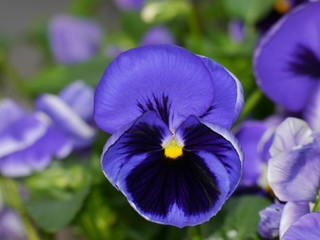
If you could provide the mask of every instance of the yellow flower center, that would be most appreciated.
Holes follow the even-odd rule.
[[[289,11],[291,7],[291,5],[289,1],[287,0],[276,0],[275,4],[275,8],[277,12],[280,12],[278,13],[283,14]]]
[[[174,138],[173,138],[168,146],[163,146],[164,150],[164,153],[167,158],[175,159],[183,155],[183,146],[178,146]]]

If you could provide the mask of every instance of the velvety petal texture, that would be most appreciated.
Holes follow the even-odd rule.
[[[168,125],[171,130],[175,130],[190,114],[202,118],[206,121],[216,123],[229,128],[237,117],[242,107],[243,100],[242,89],[235,77],[221,66],[213,61],[193,54],[182,48],[172,45],[155,45],[153,46],[146,46],[130,50],[119,55],[106,69],[95,93],[95,105],[94,114],[97,125],[105,131],[110,133],[114,133],[123,126],[133,121],[143,113],[151,110],[156,111],[164,122]]]
[[[290,227],[281,240],[302,240],[306,239],[311,240],[316,240],[320,239],[320,213],[318,212],[313,212],[308,214],[307,214],[302,217],[295,223]]]
[[[190,226],[198,224],[208,220],[217,213],[226,200],[234,190],[240,180],[242,155],[234,137],[224,129],[219,126],[207,125],[194,116],[188,117],[178,128],[176,132],[172,133],[164,121],[153,111],[148,111],[131,124],[126,127],[109,140],[102,155],[102,168],[108,180],[125,195],[130,203],[142,216],[151,221],[163,224],[173,225],[179,227]]]
[[[299,111],[306,107],[307,103],[317,87],[320,83],[320,53],[319,49],[320,35],[320,31],[319,27],[320,23],[320,2],[314,1],[296,8],[283,18],[264,36],[255,52],[254,63],[255,71],[258,84],[266,95],[271,99],[277,103],[292,111]]]
[[[305,109],[304,113],[303,114],[304,118],[308,123],[313,130],[316,131],[320,131],[320,83],[319,85],[314,93]]]
[[[308,125],[304,121],[293,118],[289,118],[280,125],[276,131],[274,140],[270,151],[273,156],[268,165],[268,181],[276,196],[282,201],[314,201],[317,195],[320,181],[320,135],[311,135]]]
[[[56,15],[51,21],[49,25],[49,38],[51,49],[55,58],[58,62],[67,63],[75,63],[84,61],[89,59],[95,55],[99,50],[102,38],[102,31],[98,23],[93,20],[89,19],[85,19],[72,17],[67,15]]]

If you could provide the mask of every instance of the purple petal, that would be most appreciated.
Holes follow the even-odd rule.
[[[308,122],[311,128],[317,131],[319,131],[320,129],[320,85],[319,85],[315,92],[315,93],[310,100],[303,114],[304,115],[304,119]]]
[[[93,106],[94,90],[83,82],[79,80],[72,83],[66,87],[59,93],[59,97],[71,108],[72,108],[75,113],[80,116],[83,120],[88,121],[92,119],[93,117]]]
[[[224,168],[226,169],[230,183],[230,189],[228,193],[229,197],[235,189],[239,183],[242,170],[243,155],[237,140],[229,131],[225,129],[218,125],[213,124],[204,122],[200,122],[195,116],[191,116],[181,124],[177,130],[176,134],[179,141],[184,142],[184,147],[187,151],[191,151],[195,152],[200,151],[204,151],[209,153],[213,155],[208,159],[215,158],[220,162],[221,162]],[[215,173],[214,166],[209,162],[205,162],[209,167]]]
[[[142,8],[144,1],[145,0],[114,0],[116,4],[120,9],[125,10],[138,10]]]
[[[41,119],[40,115],[33,114],[35,115],[28,114],[20,118],[7,126],[7,128],[0,132],[0,158],[7,155],[12,153],[26,148],[30,146],[42,136],[44,135],[47,129],[47,123]]]
[[[214,97],[214,90],[213,81],[209,71],[203,63],[200,58],[184,49],[173,45],[159,45],[155,46],[146,46],[130,50],[119,55],[107,68],[95,92],[95,108],[94,115],[97,125],[106,132],[113,133],[125,125],[133,121],[143,113],[150,110],[155,110],[163,120],[169,125],[170,129],[176,129],[180,124],[184,120],[191,114],[198,116],[205,114],[210,110]]]
[[[202,115],[197,115],[207,122],[215,123],[220,125],[228,129],[234,124],[242,110],[244,101],[242,85],[238,79],[224,67],[210,59],[205,57],[200,57],[209,70],[211,75],[214,86],[215,92],[215,97],[210,109],[206,110],[208,111]]]
[[[320,213],[318,212],[314,212],[305,215],[302,217],[295,223],[290,227],[283,237],[282,240],[294,240],[303,239],[312,240],[316,240],[320,239]]]
[[[0,210],[0,239],[5,240],[26,240],[26,235],[24,227],[22,222],[20,218],[16,212],[8,208],[6,208]]]
[[[244,156],[244,160],[243,173],[242,177],[241,184],[245,186],[249,186],[256,185],[262,173],[263,162],[258,153],[258,144],[261,138],[267,129],[268,125],[261,121],[247,121],[241,125],[236,134],[236,136],[242,148]]]
[[[260,46],[256,49],[254,63],[257,80],[257,83],[268,97],[277,103],[292,111],[299,111],[304,108],[317,85],[320,77],[319,63],[320,64],[319,43],[320,7],[320,2],[314,2],[302,6],[295,9],[279,21],[265,36],[261,41]]]
[[[108,143],[102,156],[102,168],[107,177],[127,198],[129,202],[142,216],[151,221],[180,227],[196,225],[208,220],[217,213],[239,181],[241,170],[241,162],[240,157],[231,140],[232,136],[227,135],[227,130],[221,130],[220,126],[208,127],[198,121],[195,117],[191,117],[178,128],[176,133],[171,133],[165,123],[159,118],[155,112],[147,112],[130,126],[121,130],[122,135],[116,133],[116,137],[110,140],[112,144]],[[183,153],[175,159],[165,156],[164,143],[176,137],[177,142],[184,141]],[[210,136],[200,136],[204,128]],[[212,128],[219,129],[218,133],[213,132]],[[206,145],[204,141],[208,141]],[[237,165],[238,167],[230,166]]]
[[[283,211],[280,224],[280,236],[281,238],[291,225],[298,221],[301,217],[310,212],[309,203],[310,202],[302,201],[298,201],[296,202],[290,202],[286,203],[284,208]]]
[[[72,146],[69,140],[61,133],[53,127],[49,127],[46,132],[44,136],[40,138],[32,145],[20,151],[15,152],[0,159],[0,170],[2,174],[8,177],[19,177],[26,176],[30,175],[33,171],[37,170],[41,170],[47,167],[52,161],[53,157],[62,158],[66,157],[71,151]]]
[[[0,120],[1,118],[0,125],[0,132],[1,132],[5,129],[12,123],[17,120],[21,117],[27,113],[19,106],[13,101],[10,99],[3,99],[0,103]]]
[[[36,106],[38,110],[43,112],[47,114],[52,120],[56,126],[64,132],[72,141],[74,146],[84,146],[90,144],[93,140],[95,136],[95,130],[84,121],[80,118],[72,108],[65,103],[58,97],[54,95],[48,94],[44,94],[37,99]]]
[[[49,38],[52,51],[54,56],[57,61],[64,63],[72,63],[81,62],[87,60],[97,53],[99,49],[102,37],[102,32],[100,26],[95,21],[87,19],[75,18],[70,16],[64,15],[58,15],[53,18],[50,23],[49,28]]]
[[[278,236],[279,236],[279,232],[280,222],[284,205],[285,204],[283,204],[276,203],[271,205],[259,212],[260,220],[259,219],[258,230],[260,235],[264,238],[268,239],[272,239]]]
[[[312,139],[312,131],[306,122],[302,120],[295,118],[289,117],[284,121],[276,128],[275,133],[274,139],[270,149],[270,153],[272,157],[277,157],[279,154],[289,152],[294,149],[311,141]]]
[[[282,201],[314,201],[317,195],[320,179],[320,151],[319,153],[320,140],[318,136],[313,142],[293,150],[289,152],[285,152],[271,159],[268,164],[268,180],[271,187],[277,197]]]
[[[230,36],[233,41],[237,42],[241,42],[243,41],[245,36],[244,23],[242,21],[236,20],[232,20],[228,25],[228,31]]]
[[[171,34],[167,28],[163,26],[154,26],[146,32],[141,42],[141,45],[146,45],[165,44],[174,44],[175,42]]]

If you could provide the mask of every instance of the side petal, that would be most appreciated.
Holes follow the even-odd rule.
[[[306,122],[300,119],[289,117],[284,121],[276,128],[275,133],[274,139],[270,149],[270,153],[273,158],[280,154],[284,152],[288,152],[302,145],[306,144],[312,140],[312,131]]]
[[[284,204],[276,203],[274,203],[259,212],[260,220],[259,219],[258,230],[259,234],[264,238],[268,239],[272,239],[278,236],[279,236],[279,230],[280,222],[284,206]]]
[[[31,145],[36,141],[42,136],[44,135],[47,129],[47,125],[38,115],[32,114],[28,114],[20,118],[7,126],[7,128],[0,132],[0,158],[7,155],[20,150],[26,148]]]
[[[291,111],[299,111],[304,108],[318,83],[320,75],[319,65],[320,61],[319,48],[319,31],[320,17],[319,13],[320,9],[320,2],[312,2],[304,5],[293,10],[278,22],[264,37],[255,52],[254,61],[255,74],[257,79],[257,83],[265,94],[271,99]]]
[[[290,228],[291,225],[298,221],[301,217],[310,212],[309,205],[310,204],[306,201],[299,201],[295,202],[288,202],[285,204],[281,218],[279,231],[281,240],[286,231]]]
[[[101,158],[101,166],[105,175],[112,184],[117,188],[117,179],[120,170],[136,152],[137,155],[150,152],[163,150],[161,146],[163,139],[170,137],[171,134],[166,125],[158,118],[156,113],[152,111],[149,111],[133,122],[128,124],[110,137],[104,148]],[[130,142],[132,136],[136,138],[136,142]],[[136,136],[134,136],[136,132]]]
[[[48,115],[52,120],[56,126],[60,128],[72,141],[75,146],[85,146],[89,144],[94,138],[96,133],[95,129],[90,126],[84,121],[74,112],[72,108],[65,103],[58,97],[54,95],[49,94],[45,94],[38,98],[36,104],[37,110],[41,111]]]
[[[237,119],[241,112],[244,104],[243,89],[241,84],[239,80],[230,72],[225,68],[219,64],[212,60],[208,58],[200,56],[201,59],[207,67],[211,75],[215,90],[215,97],[210,109],[205,113],[201,117],[204,121],[217,124],[222,126],[228,129],[230,129]]]
[[[313,212],[307,214],[300,218],[297,222],[292,225],[284,235],[282,239],[283,240],[294,240],[301,239],[316,240],[320,239],[320,213],[318,212]]]
[[[100,128],[109,133],[114,133],[123,126],[133,121],[143,113],[152,110],[156,111],[163,121],[168,125],[170,129],[176,129],[182,121],[192,114],[199,116],[205,113],[209,109],[214,98],[214,88],[211,75],[207,68],[199,57],[178,46],[170,45],[150,45],[130,50],[121,54],[107,67],[102,78],[97,87],[95,94],[95,102],[94,117],[97,124]]]
[[[237,140],[228,130],[218,125],[203,122],[194,116],[190,116],[179,127],[176,132],[176,136],[180,142],[183,142],[185,151],[197,152],[202,151],[210,153],[220,162],[227,172],[230,184],[230,188],[228,192],[228,196],[231,195],[239,183],[242,172],[243,155]],[[211,170],[215,173],[214,164],[210,162],[210,158],[206,163]]]
[[[314,201],[317,195],[320,179],[320,165],[319,144],[313,142],[299,149],[287,153],[283,153],[269,160],[268,167],[268,180],[271,187],[277,197],[282,201]]]
[[[90,121],[93,117],[93,105],[94,93],[93,89],[80,80],[79,80],[72,83],[66,87],[59,93],[59,97],[79,116],[85,121]]]

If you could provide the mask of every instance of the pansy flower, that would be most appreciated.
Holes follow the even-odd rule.
[[[53,158],[64,159],[75,148],[80,148],[87,147],[94,139],[96,131],[89,123],[92,121],[93,103],[93,90],[80,81],[77,81],[62,90],[59,96],[48,94],[44,94],[37,100],[35,112],[29,112],[24,110],[11,100],[7,99],[3,100],[0,105],[0,144],[2,147],[0,151],[0,173],[9,177],[18,177],[27,176],[36,170],[41,170],[47,167],[51,162]]]
[[[62,158],[69,154],[70,148],[66,139],[60,132],[53,128],[49,128],[49,118],[40,112],[34,113],[28,112],[24,110],[11,100],[5,99],[0,102],[0,117],[1,121],[0,130],[0,143],[1,147],[0,154],[0,173],[9,177],[15,177],[26,176],[30,174],[35,170],[40,170],[47,167],[53,157]]]
[[[318,131],[313,131],[305,121],[295,118],[287,118],[276,130],[274,140],[270,149],[271,158],[268,165],[268,180],[270,185],[278,199],[284,202],[287,202],[283,210],[280,226],[280,236],[283,236],[291,225],[297,221],[303,216],[313,210],[308,203],[315,203],[320,185],[320,136]]]
[[[95,91],[95,120],[99,127],[112,135],[106,144],[101,159],[101,165],[104,173],[111,183],[126,196],[132,207],[145,218],[154,222],[182,227],[196,225],[208,220],[218,212],[226,200],[236,188],[240,178],[242,166],[242,154],[235,138],[229,131],[242,109],[243,101],[242,88],[237,79],[226,69],[210,59],[195,55],[182,48],[172,45],[154,45],[133,49],[121,54],[107,67]]]
[[[50,46],[54,57],[56,61],[67,64],[82,62],[87,60],[94,56],[99,50],[102,38],[102,31],[100,25],[92,19],[78,18],[66,15],[57,15],[50,21],[49,28],[49,36]]]
[[[320,31],[319,27],[320,23],[320,1],[306,4],[296,8],[278,22],[265,36],[256,50],[254,64],[258,84],[264,93],[273,101],[291,111],[302,111],[308,104],[310,99],[320,84],[320,52],[319,47],[320,35]]]

